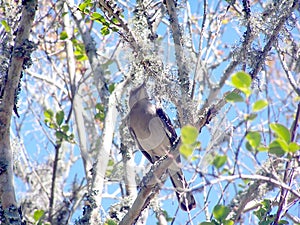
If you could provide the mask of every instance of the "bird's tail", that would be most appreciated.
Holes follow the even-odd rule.
[[[188,189],[188,185],[181,169],[176,171],[172,170],[169,169],[169,172],[171,180],[176,192],[176,194],[180,208],[185,211],[189,211],[196,207],[196,202],[194,197],[192,193],[188,191],[185,191]]]

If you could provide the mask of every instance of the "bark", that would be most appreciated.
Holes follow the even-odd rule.
[[[7,209],[13,209],[17,217],[21,217],[16,209],[17,203],[15,194],[15,190],[13,182],[13,161],[12,152],[10,144],[10,127],[13,108],[15,104],[15,94],[19,84],[21,74],[25,60],[28,60],[33,49],[32,45],[28,40],[31,28],[37,7],[37,1],[35,0],[27,1],[23,1],[23,5],[21,17],[19,25],[17,29],[16,36],[6,80],[4,82],[2,101],[0,103],[0,194],[1,204],[4,211]],[[9,215],[5,215],[7,224],[16,221]]]

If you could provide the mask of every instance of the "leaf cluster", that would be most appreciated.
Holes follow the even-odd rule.
[[[64,117],[65,115],[63,110],[56,112],[54,116],[54,112],[50,109],[46,109],[44,113],[44,121],[47,126],[51,129],[55,131],[56,141],[57,144],[59,144],[63,142],[64,141],[66,141],[70,143],[75,143],[74,138],[74,134],[69,132],[69,125],[65,123],[64,122]]]

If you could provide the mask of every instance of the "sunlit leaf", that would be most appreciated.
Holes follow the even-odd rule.
[[[118,24],[119,24],[119,20],[117,18],[113,17],[111,21],[113,22],[111,23]]]
[[[256,149],[260,144],[261,140],[261,134],[258,132],[248,132],[248,134],[246,136],[246,140],[248,141],[252,148]]]
[[[194,149],[193,148],[191,145],[186,144],[182,144],[179,149],[180,153],[184,156],[184,158],[188,159],[192,154]]]
[[[103,36],[105,36],[109,34],[110,32],[109,28],[106,26],[105,26],[101,28],[101,31],[100,31]]]
[[[223,220],[223,225],[233,225],[234,223],[234,221],[230,220],[225,220],[224,222]]]
[[[278,123],[274,123],[270,124],[270,127],[272,131],[276,134],[276,136],[284,140],[285,140],[286,143],[290,143],[291,137],[289,130],[283,125]]]
[[[87,11],[87,7],[88,7],[92,6],[91,1],[92,0],[85,0],[84,2],[80,3],[78,7],[80,11],[85,12]]]
[[[6,32],[9,33],[11,32],[11,29],[7,22],[4,20],[2,20],[1,23],[3,26]]]
[[[84,11],[85,7],[86,9],[87,4],[83,3],[81,3],[78,7],[80,11]]]
[[[92,13],[91,19],[101,23],[102,24],[107,26],[110,24],[105,20],[104,16],[103,16],[100,14],[96,12]]]
[[[248,74],[242,71],[235,73],[232,77],[231,81],[233,86],[242,91],[247,97],[251,94],[251,90],[250,88],[252,80],[251,76]]]
[[[222,221],[225,220],[228,215],[230,211],[228,207],[221,205],[216,205],[213,210],[213,214],[214,218],[218,220],[218,221]]]
[[[60,34],[60,40],[66,40],[68,37],[68,35],[66,31],[62,31]]]
[[[33,216],[33,220],[34,218],[35,222],[39,221],[45,213],[45,211],[43,210],[35,210]]]
[[[261,146],[257,147],[257,150],[260,152],[268,151],[270,149],[268,147],[264,146]]]
[[[54,114],[52,110],[50,109],[48,109],[44,111],[44,117],[51,120],[52,119]]]
[[[53,129],[57,129],[57,127],[56,123],[52,122],[50,122],[49,125],[50,128]]]
[[[255,102],[252,106],[253,111],[256,112],[261,110],[265,108],[268,104],[269,103],[265,100],[259,100]]]
[[[98,19],[104,17],[99,13],[95,12],[93,13],[92,13],[91,17],[94,19]]]
[[[287,152],[289,152],[289,144],[286,144],[288,143],[284,141],[286,140],[280,139],[279,138],[277,139],[276,140],[284,151]]]
[[[75,56],[76,60],[80,61],[84,61],[89,59],[88,58],[86,54],[75,54]]]
[[[299,149],[300,151],[300,146],[296,143],[295,142],[291,142],[289,145],[289,150],[288,151],[292,153],[294,153],[298,151]]]
[[[182,127],[181,131],[181,135],[182,143],[185,144],[192,144],[196,142],[198,136],[198,132],[197,128],[196,128],[192,126],[188,125],[183,127]]]

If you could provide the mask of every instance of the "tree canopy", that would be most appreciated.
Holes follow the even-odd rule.
[[[298,0],[266,1],[231,0],[197,1],[155,0],[135,1],[101,0],[97,1],[85,0],[78,1],[66,0],[32,0],[14,1],[0,0],[0,44],[0,224],[147,224],[180,224],[223,225],[238,224],[300,224],[299,208],[300,190],[299,186],[300,112],[300,4]],[[179,137],[178,145],[152,166],[141,153],[127,128],[128,98],[130,90],[144,82],[153,103],[163,108],[168,115]],[[188,212],[182,211],[178,205],[174,189],[166,173],[167,169],[179,153],[182,159],[180,164],[197,204],[196,208]]]

